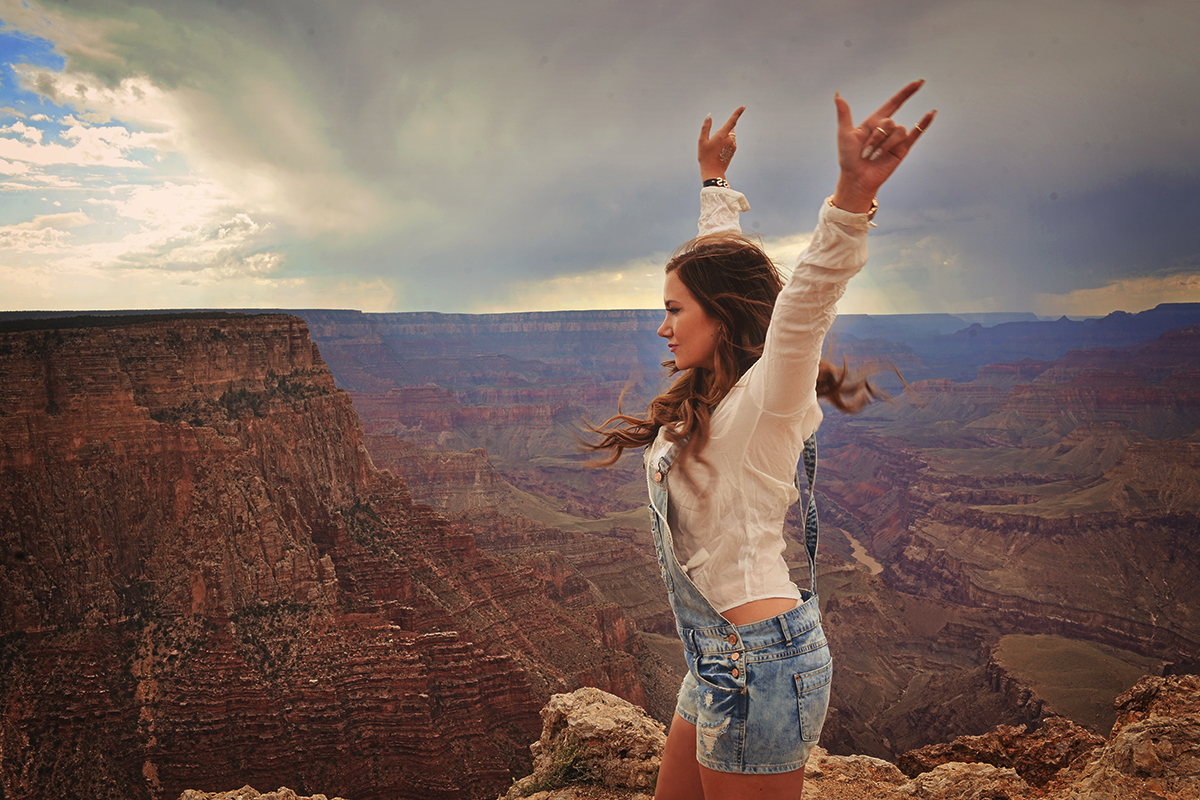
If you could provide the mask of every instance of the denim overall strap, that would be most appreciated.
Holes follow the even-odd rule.
[[[668,506],[668,475],[679,451],[677,446],[672,446],[654,465],[647,464],[647,475],[650,488],[650,508],[653,537],[662,574],[680,635],[686,647],[694,649],[690,632],[694,629],[720,630],[722,637],[734,633],[734,626],[717,612],[694,584],[676,557],[670,528],[667,520]]]
[[[814,595],[817,591],[815,569],[819,532],[818,517],[814,489],[817,460],[817,447],[814,433],[804,442],[801,465],[798,465],[795,483],[798,492],[803,496],[800,466],[807,478],[808,494],[807,503],[802,505],[803,511],[805,545],[810,566],[810,576],[811,590]]]

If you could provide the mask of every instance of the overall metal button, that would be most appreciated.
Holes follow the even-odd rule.
[[[653,477],[654,481],[659,483],[663,480],[663,476],[661,471],[656,471]]]
[[[739,652],[735,652],[730,655],[731,660],[737,661],[740,657],[740,653]]]
[[[731,673],[732,677],[737,678],[739,675],[739,671],[736,667],[732,669]]]

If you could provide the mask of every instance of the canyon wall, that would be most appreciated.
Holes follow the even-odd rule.
[[[639,664],[646,658],[627,618],[563,564],[551,575],[541,560],[481,554],[472,534],[412,498],[405,481],[373,466],[349,395],[336,387],[302,320],[287,316],[199,315],[148,320],[100,320],[88,327],[48,320],[41,329],[0,332],[0,702],[0,784],[6,797],[174,798],[185,788],[225,788],[233,782],[307,787],[355,798],[492,797],[528,766],[527,744],[539,728],[538,710],[549,694],[591,684],[645,704]]]
[[[1006,634],[1054,635],[1116,649],[1155,672],[1195,669],[1200,622],[1185,599],[1195,590],[1197,509],[1196,431],[1200,430],[1198,305],[1179,304],[1094,320],[972,319],[933,315],[838,318],[829,355],[870,367],[896,398],[854,418],[828,413],[820,435],[822,538],[819,581],[838,672],[826,742],[836,752],[897,756],[897,750],[1031,719],[1014,691],[994,692],[987,670],[993,649]],[[509,315],[365,314],[305,311],[340,384],[350,388],[376,457],[409,478],[415,495],[465,524],[477,519],[479,547],[496,553],[554,551],[635,619],[646,640],[670,662],[672,625],[651,564],[645,564],[644,481],[633,456],[612,471],[586,470],[576,440],[579,416],[603,420],[627,387],[626,407],[636,409],[663,379],[655,363],[668,355],[654,333],[661,315],[654,312],[566,312]],[[850,536],[884,567],[875,577],[853,559]],[[995,696],[986,702],[947,707],[946,696]],[[787,552],[799,581],[808,573],[798,546]],[[907,391],[888,365],[910,382]]]
[[[110,432],[83,436],[61,427],[59,385],[79,367],[43,366],[21,380],[37,388],[6,460],[59,436],[68,479],[32,462],[4,473],[27,484],[26,494],[5,499],[6,526],[96,514],[98,533],[52,532],[37,559],[58,559],[101,597],[23,577],[34,560],[23,539],[5,550],[5,625],[25,633],[4,639],[6,674],[30,677],[49,662],[25,655],[48,607],[63,612],[74,630],[127,613],[137,637],[165,637],[166,622],[129,613],[148,597],[178,613],[181,645],[123,645],[180,664],[192,651],[237,652],[238,663],[300,684],[322,670],[292,643],[327,629],[410,652],[441,653],[445,633],[492,662],[510,726],[555,687],[588,682],[637,698],[660,720],[669,717],[682,660],[646,529],[645,488],[636,453],[609,470],[588,469],[578,447],[581,418],[604,419],[621,398],[635,411],[663,382],[657,312],[567,312],[503,315],[375,314],[304,311],[340,391],[321,367],[267,367],[249,384],[221,377],[205,392],[151,389],[175,370],[119,362],[137,396],[126,404],[147,420],[133,424],[91,399],[72,414],[112,420]],[[1082,322],[1013,320],[956,327],[954,319],[840,318],[831,355],[898,367],[911,389],[892,379],[895,399],[850,419],[829,411],[821,432],[820,500],[823,525],[818,581],[836,665],[833,706],[823,741],[834,752],[896,757],[902,750],[1043,715],[1039,679],[990,667],[1005,636],[1037,635],[1108,648],[1121,663],[1149,672],[1194,672],[1200,631],[1194,604],[1200,487],[1197,456],[1200,306],[1167,306]],[[289,441],[331,438],[290,417],[352,403],[364,430],[297,459],[265,440],[270,429]],[[87,454],[150,436],[184,453],[136,469],[122,452],[93,463]],[[160,544],[138,526],[169,527],[177,518],[198,529],[193,544]],[[396,760],[370,786],[425,781],[431,792],[453,791],[433,773],[396,778]],[[75,555],[86,547],[135,576],[113,581]],[[260,517],[278,521],[213,545],[218,533]],[[220,467],[243,477],[236,493],[203,476]],[[500,780],[503,745],[476,779],[478,786]],[[793,541],[786,554],[797,581],[808,579],[802,551]],[[120,674],[125,661],[105,661],[80,675]],[[441,720],[442,706],[420,707],[424,690],[405,709]],[[188,627],[193,619],[213,619],[225,639]],[[161,565],[169,580],[129,571],[142,562]],[[50,350],[64,333],[22,333]],[[155,478],[197,472],[162,489]],[[201,329],[218,355],[230,344]],[[240,500],[201,501],[214,488]],[[143,757],[136,768],[153,773],[158,762]],[[883,568],[856,561],[855,546]],[[464,715],[473,732],[490,724]],[[441,672],[430,686],[454,687]],[[435,757],[453,763],[454,745]]]

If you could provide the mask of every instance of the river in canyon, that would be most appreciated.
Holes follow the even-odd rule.
[[[869,554],[859,540],[847,532],[843,531],[843,533],[851,545],[852,549],[852,557],[857,561],[867,567],[873,576],[882,573],[883,566],[869,555]]]

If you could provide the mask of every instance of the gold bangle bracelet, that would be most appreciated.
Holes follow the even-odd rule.
[[[879,206],[877,198],[873,198],[869,210],[866,212],[868,221],[872,221],[877,211]],[[827,202],[830,207],[835,208],[839,208],[839,210],[844,210],[835,205],[831,196]],[[850,213],[857,213],[855,212],[847,212]]]

